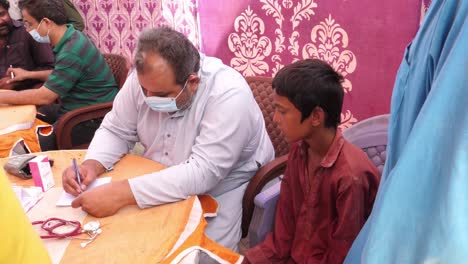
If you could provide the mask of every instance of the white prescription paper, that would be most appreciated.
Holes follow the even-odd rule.
[[[56,206],[71,206],[72,201],[77,197],[73,195],[65,192],[64,190],[56,204]],[[105,177],[101,178],[98,178],[92,183],[88,186],[86,190],[88,191],[89,190],[108,183],[111,182],[112,177]]]
[[[25,212],[27,212],[42,198],[44,194],[41,187],[22,187],[14,185],[12,187],[23,208]]]

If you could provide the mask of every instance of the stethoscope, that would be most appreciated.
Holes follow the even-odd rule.
[[[91,221],[86,224],[81,228],[81,223],[77,221],[72,221],[66,220],[59,218],[50,218],[43,221],[36,221],[32,222],[32,225],[36,225],[40,224],[42,229],[47,231],[47,235],[41,235],[40,237],[43,239],[62,239],[66,238],[87,240],[87,242],[81,243],[81,247],[85,247],[95,239],[102,231],[100,228],[100,221]],[[88,234],[90,238],[75,237],[84,233]]]

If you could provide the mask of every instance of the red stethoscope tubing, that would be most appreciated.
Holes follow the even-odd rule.
[[[36,221],[32,222],[32,226],[33,225],[41,224],[41,228],[49,233],[47,234],[49,235],[43,235],[39,236],[43,239],[56,238],[65,238],[75,236],[81,234],[82,234],[81,227],[81,223],[77,221],[70,221],[58,218],[50,218],[44,221]],[[54,232],[54,229],[65,225],[71,225],[76,227],[72,230],[68,232],[58,234]],[[56,223],[54,224],[49,224],[51,223]]]

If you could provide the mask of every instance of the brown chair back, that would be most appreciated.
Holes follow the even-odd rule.
[[[107,102],[94,105],[82,107],[68,112],[60,118],[55,128],[57,148],[60,150],[65,149],[87,149],[90,143],[91,142],[87,142],[77,145],[72,143],[72,132],[74,127],[83,122],[103,118],[112,108],[112,102]]]
[[[103,54],[103,56],[110,68],[112,72],[119,89],[122,88],[123,85],[127,77],[129,69],[129,66],[127,61],[126,58],[121,55],[115,54]]]
[[[276,157],[282,156],[288,153],[289,149],[289,145],[284,138],[280,130],[273,120],[274,111],[275,111],[273,102],[274,100],[274,92],[272,88],[272,77],[246,77],[246,80],[249,85],[260,108],[264,117],[266,128],[274,147]]]

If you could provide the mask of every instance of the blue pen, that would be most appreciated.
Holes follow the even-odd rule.
[[[81,181],[79,172],[76,160],[77,159],[73,158],[72,161],[74,169],[77,179],[77,181],[80,187],[80,193],[82,192],[81,187]]]

